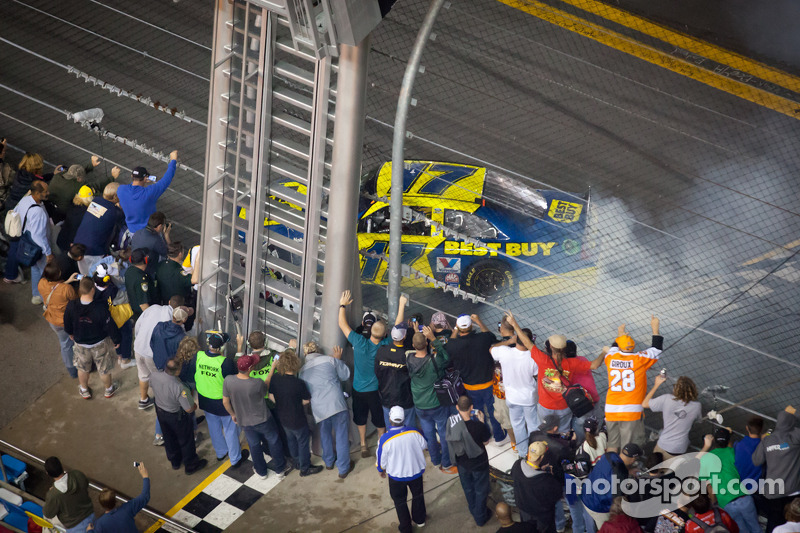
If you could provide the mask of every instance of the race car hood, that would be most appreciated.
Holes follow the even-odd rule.
[[[483,195],[486,172],[485,168],[468,165],[426,161],[406,160],[404,164],[403,181],[404,196],[413,197],[420,199],[429,198],[441,201],[456,201],[472,203],[480,202]],[[375,186],[377,196],[390,197],[392,166],[392,162],[387,162],[380,168]]]

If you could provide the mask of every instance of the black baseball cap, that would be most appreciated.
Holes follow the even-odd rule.
[[[622,450],[622,453],[631,458],[638,458],[643,455],[643,451],[641,447],[635,443],[632,442],[625,445]]]
[[[550,414],[546,415],[540,424],[538,429],[541,431],[547,431],[551,429],[556,426],[560,426],[560,418],[556,415]]]
[[[142,180],[148,177],[149,173],[145,167],[140,166],[133,168],[132,175],[134,179]]]
[[[376,322],[376,318],[373,314],[368,312],[363,317],[362,322],[365,326],[370,327]]]
[[[727,429],[723,427],[719,427],[715,429],[713,434],[714,440],[717,446],[722,447],[727,447],[729,443],[731,435],[731,432]]]

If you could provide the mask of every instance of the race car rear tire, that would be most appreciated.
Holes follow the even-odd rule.
[[[468,268],[464,276],[462,284],[462,288],[467,291],[491,300],[503,297],[510,294],[515,284],[515,279],[508,264],[500,260],[494,259],[485,259],[475,263]]]

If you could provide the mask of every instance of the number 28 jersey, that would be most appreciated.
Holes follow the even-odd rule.
[[[609,387],[606,398],[605,417],[607,421],[635,421],[641,419],[643,410],[642,403],[647,393],[647,370],[657,362],[662,350],[655,347],[651,347],[644,351],[632,353],[621,352],[618,347],[612,347],[605,357],[604,362],[608,372]]]

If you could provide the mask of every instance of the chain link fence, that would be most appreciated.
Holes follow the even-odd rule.
[[[800,108],[799,79],[601,3],[572,1],[452,2],[441,11],[423,55],[407,126],[403,263],[412,267],[402,286],[426,320],[436,308],[454,316],[477,311],[492,330],[507,309],[543,339],[559,332],[578,342],[579,354],[592,359],[613,340],[619,323],[627,323],[640,347],[649,343],[651,313],[660,316],[666,349],[655,371],[666,366],[672,383],[682,374],[691,377],[701,390],[722,384],[728,392],[703,394],[704,408],[722,410],[726,423],[741,431],[753,412],[771,418],[800,393],[795,329],[798,301],[797,236],[800,202],[792,183],[798,169],[796,108]],[[390,161],[395,105],[405,64],[428,1],[400,2],[373,37],[364,160],[365,172]],[[383,208],[372,204],[360,222],[360,243],[366,252],[381,251]],[[362,275],[375,283],[364,289],[365,305],[385,310],[385,289],[374,256],[366,255]],[[386,192],[387,167],[382,167],[366,187],[380,196]],[[455,296],[442,287],[455,287],[486,297],[480,304]],[[601,392],[608,387],[604,369],[594,375]]]

